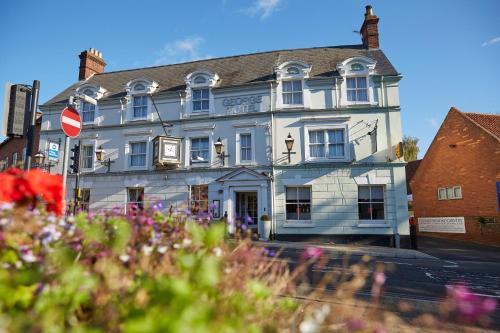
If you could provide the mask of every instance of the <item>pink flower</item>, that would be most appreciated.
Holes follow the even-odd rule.
[[[352,318],[348,320],[345,323],[348,330],[353,331],[361,330],[364,328],[364,324],[361,319],[357,318]]]
[[[317,247],[306,247],[302,253],[300,257],[302,261],[314,260],[318,260],[323,256],[324,252],[321,248]]]
[[[495,310],[497,301],[492,298],[484,297],[471,293],[467,286],[464,284],[460,284],[448,287],[448,296],[454,304],[456,310],[461,319],[467,322],[472,322],[476,320],[480,317],[488,315]]]
[[[379,285],[377,286],[382,286],[385,282],[386,281],[386,277],[384,273],[382,272],[377,271],[373,273],[373,278],[374,284]]]

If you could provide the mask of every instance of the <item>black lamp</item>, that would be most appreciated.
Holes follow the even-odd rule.
[[[99,161],[101,165],[105,166],[109,167],[108,168],[107,172],[110,172],[110,168],[112,162],[113,163],[116,161],[111,161],[111,159],[110,158],[106,159],[104,159],[105,153],[106,153],[102,146],[98,146],[100,147],[95,151],[97,161]]]
[[[224,162],[226,157],[230,157],[229,156],[228,154],[227,156],[223,150],[224,146],[222,142],[220,136],[217,141],[214,144],[215,150],[218,156],[221,160],[222,167],[223,165],[224,167]]]
[[[287,148],[287,152],[284,152],[282,153],[288,155],[288,162],[290,165],[291,161],[291,154],[295,154],[296,153],[291,151],[293,147],[294,141],[290,133],[289,133],[285,140],[286,148]]]

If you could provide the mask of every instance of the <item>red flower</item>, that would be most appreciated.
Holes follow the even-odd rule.
[[[64,207],[63,201],[64,197],[62,180],[62,176],[58,175],[48,174],[38,169],[34,169],[26,173],[20,169],[12,168],[0,174],[0,202],[12,202],[20,204],[35,203],[41,198],[47,205],[47,211],[60,215],[63,211]]]

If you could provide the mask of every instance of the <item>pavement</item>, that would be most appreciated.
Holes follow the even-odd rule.
[[[327,243],[305,242],[295,242],[273,241],[254,241],[255,244],[270,247],[293,249],[304,249],[307,247],[317,247],[330,252],[334,252],[342,256],[359,256],[368,255],[372,257],[385,258],[425,259],[437,259],[436,257],[419,251],[408,249],[400,249],[380,246],[358,245],[332,244]]]

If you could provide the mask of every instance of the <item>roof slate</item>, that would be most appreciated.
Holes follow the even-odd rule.
[[[109,91],[102,99],[119,97],[125,95],[124,85],[133,79],[142,78],[156,81],[160,86],[160,91],[181,91],[186,89],[184,80],[187,75],[198,70],[207,70],[218,74],[220,78],[219,87],[227,87],[271,81],[275,79],[274,67],[284,62],[292,60],[300,60],[312,66],[310,78],[326,78],[338,76],[336,65],[344,60],[357,56],[363,56],[371,58],[377,61],[375,72],[381,75],[399,75],[396,70],[381,50],[369,50],[360,45],[351,45],[347,46],[337,46],[284,50],[266,52],[233,56],[160,66],[101,73],[91,77],[85,83],[102,86]],[[65,103],[74,91],[84,81],[80,81],[72,85],[45,103],[45,107],[57,103]]]
[[[462,112],[464,115],[487,131],[491,134],[500,139],[500,115],[491,114],[487,114],[473,113]]]

